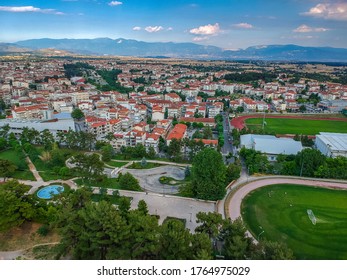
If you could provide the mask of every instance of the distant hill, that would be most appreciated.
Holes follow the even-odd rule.
[[[34,50],[47,49],[63,50],[69,52],[88,55],[115,55],[126,56],[149,57],[161,57],[182,58],[201,59],[250,60],[298,61],[346,62],[347,62],[347,49],[326,47],[306,47],[294,45],[273,45],[255,46],[245,49],[232,51],[213,46],[208,46],[191,43],[175,43],[171,42],[159,43],[146,42],[120,38],[115,40],[108,38],[86,39],[49,39],[34,39],[16,42],[10,46],[14,47]]]
[[[5,53],[3,54],[10,53],[18,53],[29,52],[30,50],[31,49],[21,47],[15,44],[5,43],[0,43],[0,53]]]

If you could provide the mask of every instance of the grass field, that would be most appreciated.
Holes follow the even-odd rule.
[[[335,190],[289,184],[287,185],[275,185],[263,187],[254,191],[245,197],[242,203],[242,216],[249,229],[256,238],[265,238],[269,240],[281,241],[292,249],[297,259],[347,259],[347,191],[341,190]],[[313,225],[307,214],[308,209],[312,210],[317,220],[316,225]]]
[[[266,133],[283,134],[293,134],[314,135],[320,132],[334,132],[347,133],[347,122],[342,121],[324,120],[310,120],[298,119],[268,118],[264,121],[266,122],[265,129]],[[262,118],[252,118],[244,120],[249,129],[261,129],[263,120]]]
[[[0,159],[8,160],[17,166],[17,170],[15,172],[11,177],[17,179],[27,180],[31,180],[35,181],[35,178],[29,169],[23,154],[19,154],[15,151],[11,149],[3,151],[0,154]]]
[[[119,162],[115,161],[111,161],[113,160],[106,162],[106,164],[111,166],[120,168],[121,167],[129,163],[128,162],[128,161]]]

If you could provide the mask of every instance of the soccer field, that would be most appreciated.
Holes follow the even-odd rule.
[[[315,135],[321,132],[332,132],[347,133],[347,118],[346,121],[320,120],[291,119],[279,118],[265,118],[266,125],[264,126],[266,133],[283,134],[292,134]],[[249,129],[258,129],[262,127],[263,118],[252,118],[244,120],[246,124]]]
[[[297,259],[347,259],[347,191],[341,190],[334,190],[308,186],[283,184],[284,185],[273,185],[260,188],[252,192],[246,196],[242,203],[241,210],[242,216],[248,228],[257,239],[265,238],[269,240],[280,241],[284,243],[292,249]],[[314,216],[314,220],[312,219],[311,210]]]

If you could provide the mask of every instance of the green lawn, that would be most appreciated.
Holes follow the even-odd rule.
[[[101,182],[95,182],[91,183],[85,182],[84,185],[92,187],[97,187],[115,189],[121,189],[121,187],[119,183],[117,178],[108,178]],[[74,182],[78,185],[82,185],[83,183],[81,178],[77,179],[75,179]]]
[[[120,168],[121,167],[127,164],[129,162],[127,161],[122,162],[112,161],[113,160],[106,162],[106,164],[111,166]]]
[[[297,259],[347,259],[347,191],[326,189],[322,188],[287,184],[289,185],[275,185],[263,187],[250,193],[242,202],[242,217],[249,229],[255,237],[259,237],[282,242],[292,249]],[[314,226],[307,213],[308,208],[312,210],[317,221]]]
[[[10,150],[2,151],[0,154],[0,159],[8,160],[18,167],[17,168],[16,172],[11,176],[16,179],[29,180],[35,181],[35,177],[33,175],[30,171],[28,166],[25,160],[24,155],[23,153],[18,153],[12,149],[8,149]]]
[[[142,162],[136,162],[127,167],[129,169],[149,169],[158,167],[163,166],[162,164],[147,162],[146,165],[142,166],[141,163]]]
[[[339,133],[347,132],[347,121],[318,120],[291,119],[284,119],[266,118],[266,122],[265,129],[266,133],[283,134],[292,134],[315,135],[321,132],[341,132]],[[262,118],[253,118],[245,120],[246,124],[249,129],[261,129],[263,120]]]

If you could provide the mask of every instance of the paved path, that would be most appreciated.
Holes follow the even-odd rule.
[[[30,158],[27,155],[26,157],[26,161],[30,170],[33,174],[37,182],[38,181],[43,181],[42,177],[40,175],[35,166],[32,162]]]
[[[186,220],[186,226],[192,233],[198,225],[196,221],[196,214],[199,212],[215,212],[216,206],[215,201],[206,201],[188,198],[180,197],[169,195],[165,195],[153,193],[135,192],[120,190],[119,193],[123,196],[132,197],[131,208],[133,209],[137,208],[138,202],[143,199],[147,204],[150,215],[151,214],[159,215],[160,217],[159,222],[160,224],[164,221],[166,217],[174,217]],[[109,190],[110,194],[114,190]]]
[[[247,183],[241,187],[234,193],[232,195],[231,199],[225,201],[228,201],[228,205],[229,211],[225,214],[232,220],[234,220],[241,216],[241,205],[242,201],[247,194],[256,189],[264,186],[276,184],[298,184],[302,185],[315,186],[329,188],[343,189],[347,189],[347,182],[340,182],[336,181],[334,182],[315,180],[308,179],[288,178],[267,178],[265,179],[259,178],[255,180],[252,178],[253,181]]]
[[[177,180],[184,180],[185,176],[185,172],[183,167],[174,166],[170,166],[166,165],[160,167],[148,169],[121,169],[125,172],[128,172],[138,179],[141,187],[146,191],[165,194],[173,194],[178,193],[178,186],[173,186],[159,183],[159,178],[163,176],[171,177]]]

